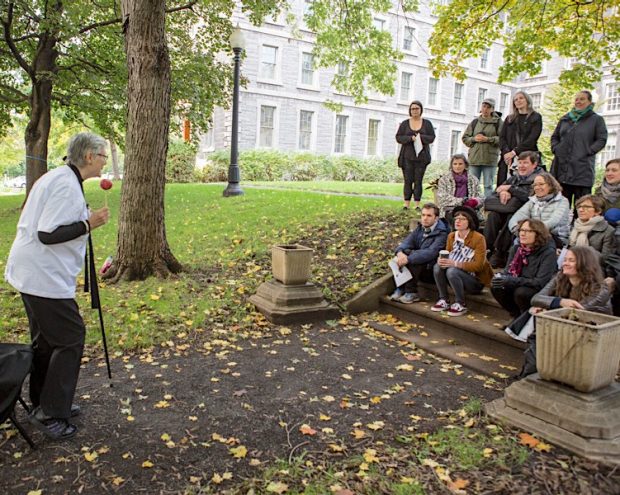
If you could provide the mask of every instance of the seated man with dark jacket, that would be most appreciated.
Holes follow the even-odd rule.
[[[406,266],[411,273],[413,278],[400,287],[399,286],[389,298],[406,304],[420,301],[417,288],[418,281],[422,278],[428,278],[429,282],[433,280],[432,269],[441,249],[445,249],[449,228],[439,217],[439,209],[434,203],[428,203],[423,205],[419,224],[395,250],[396,260],[399,267]]]
[[[496,190],[485,202],[485,210],[488,214],[484,229],[484,236],[491,255],[490,260],[492,268],[500,268],[505,266],[512,236],[508,227],[508,223],[513,214],[528,201],[529,197],[532,193],[532,185],[535,177],[543,170],[539,166],[539,154],[532,151],[526,151],[519,154],[517,171],[502,184]]]

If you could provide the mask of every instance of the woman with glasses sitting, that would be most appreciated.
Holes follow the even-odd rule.
[[[615,229],[609,225],[603,216],[605,205],[605,200],[601,196],[585,195],[578,199],[576,203],[577,217],[569,236],[568,247],[581,246],[589,246],[593,248],[601,254],[601,262],[604,263],[606,256],[615,252]]]
[[[520,221],[517,228],[519,243],[512,246],[509,252],[507,265],[504,271],[496,274],[491,283],[491,292],[500,305],[510,313],[514,319],[529,309],[532,296],[540,291],[549,281],[557,270],[557,259],[554,248],[550,242],[550,232],[541,220],[526,219]]]

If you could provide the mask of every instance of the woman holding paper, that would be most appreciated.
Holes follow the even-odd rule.
[[[401,123],[396,134],[396,140],[401,146],[398,162],[398,166],[402,169],[404,181],[404,210],[408,210],[413,196],[415,203],[416,212],[420,213],[420,202],[422,195],[423,180],[426,168],[431,161],[429,145],[435,140],[435,134],[433,126],[430,120],[422,118],[423,104],[415,99],[409,106],[409,118]]]

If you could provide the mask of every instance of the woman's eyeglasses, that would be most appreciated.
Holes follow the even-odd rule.
[[[535,231],[536,230],[529,229],[525,229],[521,228],[520,230],[519,228],[519,233],[534,233]]]

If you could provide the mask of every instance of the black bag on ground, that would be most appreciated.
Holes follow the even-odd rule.
[[[30,445],[34,448],[34,445],[23,429],[18,423],[14,415],[14,408],[16,403],[20,398],[22,385],[26,377],[30,373],[33,357],[33,353],[30,345],[22,344],[4,343],[0,343],[0,424],[4,423],[9,418],[18,430]]]
[[[485,211],[492,211],[503,214],[512,213],[516,212],[523,204],[522,201],[517,198],[513,197],[505,204],[502,204],[499,198],[495,193],[485,199],[484,206]]]

